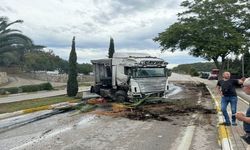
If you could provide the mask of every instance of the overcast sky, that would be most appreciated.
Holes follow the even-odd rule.
[[[24,23],[14,27],[22,30],[24,34],[32,38],[35,44],[43,45],[50,49],[52,49],[56,55],[58,55],[64,59],[68,59],[72,38],[74,36],[76,36],[76,46],[79,63],[88,62],[92,59],[102,58],[107,56],[110,37],[113,37],[115,44],[115,52],[146,52],[165,59],[170,64],[169,67],[175,66],[177,64],[190,63],[204,61],[203,59],[191,57],[187,52],[177,52],[173,53],[167,52],[161,53],[158,43],[155,43],[152,39],[177,20],[176,13],[183,11],[180,6],[181,0],[0,0],[0,16],[7,16],[12,21],[19,19],[23,20]]]

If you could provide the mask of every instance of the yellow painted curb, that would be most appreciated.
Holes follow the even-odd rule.
[[[23,110],[20,110],[15,112],[0,114],[0,120],[3,119],[4,119],[17,116],[24,114],[26,114],[38,111],[45,110],[53,109],[66,104],[74,105],[76,103],[72,103],[74,102],[74,100],[70,100],[70,101],[58,103],[50,105],[43,106],[32,108],[27,109]]]
[[[34,112],[44,110],[50,109],[53,108],[49,105],[45,106],[44,106],[33,108],[23,110],[24,115],[25,114]]]
[[[221,141],[226,138],[229,138],[229,130],[223,125],[219,125],[218,128],[219,133],[219,137],[220,141]]]
[[[232,149],[230,142],[230,138],[229,137],[230,133],[226,126],[224,125],[218,125],[218,135],[219,133],[218,137],[219,143],[222,147],[222,150],[228,150]],[[208,87],[207,85],[206,87],[208,90],[211,96],[213,101],[214,101],[216,110],[217,111],[218,121],[220,123],[224,122],[223,121],[221,117],[222,117],[221,114],[222,114],[220,106],[219,97],[215,97],[212,92]]]

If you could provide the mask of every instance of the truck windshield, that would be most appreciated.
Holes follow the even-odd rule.
[[[154,77],[163,77],[167,76],[165,74],[165,68],[139,68],[135,69],[132,71],[133,77],[138,78]]]

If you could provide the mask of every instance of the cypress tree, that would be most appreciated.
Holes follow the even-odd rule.
[[[245,64],[244,62],[245,67],[244,65],[245,69],[245,75],[246,77],[250,77],[250,63],[249,65],[250,59],[250,55],[249,51],[246,51],[244,55],[244,60]]]
[[[113,58],[114,50],[115,52],[114,45],[114,41],[112,37],[110,39],[109,52],[108,54],[109,58]]]
[[[77,73],[77,57],[75,49],[75,37],[73,37],[72,44],[72,46],[69,58],[69,69],[68,74],[67,91],[67,95],[71,97],[76,95],[78,91]]]

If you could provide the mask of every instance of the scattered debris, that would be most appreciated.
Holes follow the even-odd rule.
[[[212,98],[207,94],[209,93],[206,88],[204,84],[193,84],[189,83],[187,84],[182,84],[176,85],[181,87],[182,91],[176,95],[172,95],[168,98],[150,97],[146,97],[143,99],[139,99],[133,103],[116,103],[108,102],[108,100],[104,98],[93,98],[83,101],[84,102],[67,109],[76,109],[80,112],[90,112],[99,115],[106,115],[114,117],[125,117],[134,120],[143,120],[141,121],[151,120],[166,121],[173,122],[173,117],[184,116],[189,116],[194,113],[204,114],[214,114],[216,113],[215,109],[208,108],[204,106],[205,102],[201,100],[201,96],[207,100],[207,98]]]
[[[96,108],[97,106],[98,105],[94,105],[86,104],[87,105],[83,105],[80,109],[80,112],[88,112]]]
[[[98,104],[107,103],[107,100],[104,98],[94,98],[87,100],[86,103],[89,104]]]
[[[107,115],[115,117],[124,117],[135,120],[140,120],[144,121],[149,120],[168,121],[171,122],[173,121],[172,117],[185,116],[189,116],[194,113],[207,114],[214,114],[216,113],[215,109],[211,108],[207,108],[206,106],[203,106],[204,102],[200,102],[200,97],[202,96],[207,98],[208,97],[206,89],[204,85],[186,84],[182,84],[178,86],[182,86],[183,92],[179,94],[185,95],[185,98],[175,99],[165,98],[147,97],[138,101],[134,103],[113,103],[111,104],[112,109],[105,108],[107,110],[97,111],[92,112],[98,115]],[[176,96],[177,97],[180,95]],[[103,104],[99,105],[100,106]]]
[[[129,109],[132,109],[133,107],[128,106],[121,103],[113,103],[112,106],[112,111],[115,112],[120,112],[125,111]]]

